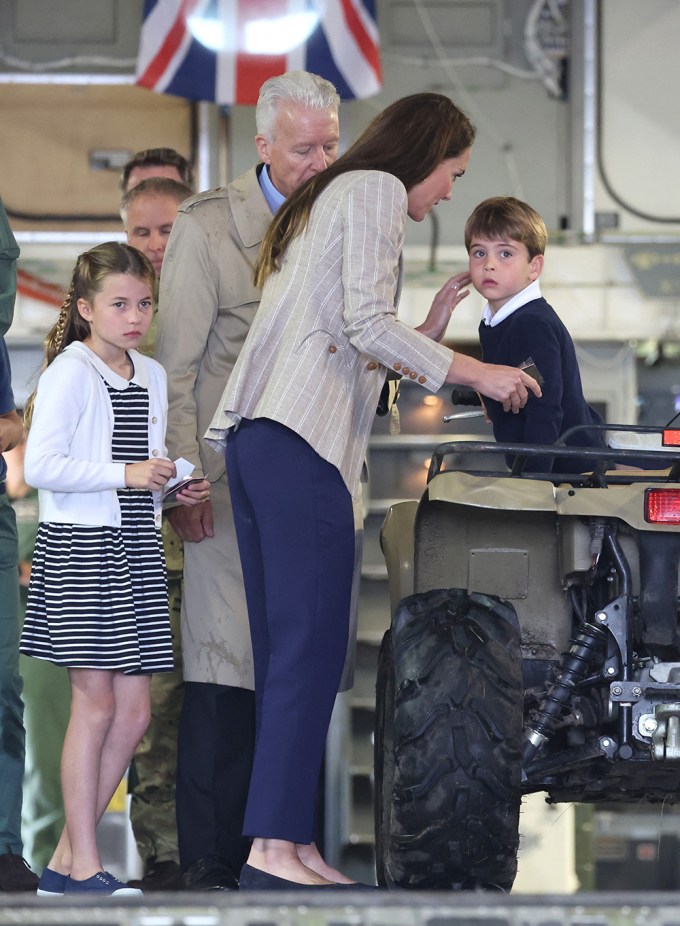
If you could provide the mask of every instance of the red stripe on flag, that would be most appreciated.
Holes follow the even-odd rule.
[[[289,12],[287,0],[241,0],[237,3],[238,9],[237,29],[238,33],[238,48],[236,56],[236,74],[235,103],[248,105],[257,103],[260,88],[263,82],[269,78],[284,73],[287,69],[287,55],[267,55],[249,54],[245,52],[245,25],[252,20],[282,17]]]
[[[182,0],[180,8],[175,19],[167,33],[161,48],[135,83],[148,88],[152,88],[165,72],[170,62],[180,46],[187,32],[186,21],[200,0]]]
[[[366,30],[363,24],[350,0],[341,0],[341,3],[347,25],[361,51],[363,56],[376,75],[379,81],[381,80],[381,65],[379,52],[379,48]]]

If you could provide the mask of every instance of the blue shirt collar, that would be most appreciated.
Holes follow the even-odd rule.
[[[274,215],[283,203],[286,197],[277,190],[273,184],[269,175],[269,170],[267,165],[263,165],[258,176],[258,181],[268,205]]]

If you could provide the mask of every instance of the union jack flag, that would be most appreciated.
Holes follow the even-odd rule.
[[[135,83],[154,91],[223,104],[256,104],[261,84],[268,78],[292,70],[307,70],[332,81],[342,99],[365,98],[381,90],[381,70],[375,0],[145,0]]]

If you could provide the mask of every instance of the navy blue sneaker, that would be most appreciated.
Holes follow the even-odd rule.
[[[129,896],[142,896],[143,892],[139,889],[131,887],[117,878],[107,871],[102,871],[85,880],[74,880],[69,876],[66,881],[64,893],[78,893],[95,892],[104,895]]]
[[[36,893],[39,896],[61,896],[64,894],[66,882],[69,877],[46,867],[40,877]]]

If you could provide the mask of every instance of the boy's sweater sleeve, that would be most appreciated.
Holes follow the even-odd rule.
[[[526,346],[527,355],[523,360],[531,356],[544,379],[541,389],[542,395],[540,400],[531,394],[524,410],[524,439],[529,443],[553,444],[561,434],[564,417],[564,385],[562,371],[561,346],[554,329],[547,321],[533,319],[529,329],[523,325],[518,332]]]
[[[564,385],[562,376],[561,347],[557,332],[549,320],[534,312],[526,321],[519,314],[502,323],[501,330],[480,332],[484,347],[484,361],[518,366],[531,357],[544,379],[541,399],[530,394],[525,407],[517,413],[504,412],[500,403],[487,400],[485,404],[492,420],[496,440],[503,442],[541,444],[553,444],[561,434],[564,417],[563,404]],[[541,472],[552,469],[552,460],[546,457],[528,457],[524,471]]]

